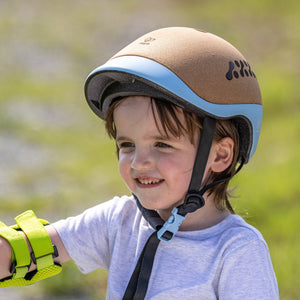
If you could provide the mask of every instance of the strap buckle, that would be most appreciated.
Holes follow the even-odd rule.
[[[162,228],[157,232],[157,238],[163,241],[167,241],[167,242],[171,240],[178,230],[181,224],[184,220],[186,217],[186,215],[182,216],[183,215],[178,214],[178,208],[176,207],[172,209],[172,214],[169,218],[164,224]]]

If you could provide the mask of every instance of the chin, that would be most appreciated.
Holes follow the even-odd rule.
[[[154,210],[158,212],[163,212],[163,211],[167,212],[168,211],[172,211],[173,207],[176,207],[174,206],[173,206],[169,207],[171,206],[166,207],[161,205],[156,205],[153,203],[147,203],[140,201],[141,205],[145,208],[150,210]]]
[[[139,199],[142,206],[147,209],[151,210],[155,210],[159,209],[157,206],[150,203],[146,203],[142,201]]]
[[[149,198],[136,195],[138,198],[140,202],[143,207],[150,210],[167,211],[172,211],[173,208],[183,203],[183,200],[182,200],[175,202],[169,201],[169,203],[163,202],[165,201],[159,200],[157,202],[157,199],[162,199],[159,197],[154,199]]]

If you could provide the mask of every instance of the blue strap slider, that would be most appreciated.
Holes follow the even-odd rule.
[[[157,238],[163,241],[170,241],[174,235],[175,235],[184,219],[186,218],[186,214],[185,216],[178,214],[178,208],[174,207],[172,211],[172,215],[169,218],[164,224],[162,228],[157,232]]]

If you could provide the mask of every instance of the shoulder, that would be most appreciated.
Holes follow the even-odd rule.
[[[229,218],[227,226],[220,237],[223,241],[223,249],[220,267],[219,288],[220,294],[227,295],[229,291],[236,291],[236,298],[230,298],[234,299],[278,299],[278,292],[277,283],[270,256],[268,247],[261,233],[255,228],[247,223],[239,216],[234,215]]]
[[[269,251],[266,243],[261,233],[254,227],[249,224],[241,217],[237,215],[231,215],[223,222],[221,231],[219,235],[219,242],[222,246],[224,256],[237,252],[241,252],[246,250],[251,251],[250,249],[263,250],[264,253],[268,253]]]
[[[110,200],[109,200],[89,209],[87,210],[103,210],[118,214],[119,213],[129,210],[136,210],[137,208],[136,201],[135,201],[133,196],[129,196],[125,195],[120,197],[116,196]]]
[[[133,218],[134,218],[141,213],[139,211],[135,200],[133,196],[123,196],[121,197],[115,197],[111,200],[99,205],[98,209],[105,215],[108,222],[118,222],[116,223],[121,224],[125,225],[124,223],[132,222]]]
[[[220,242],[222,246],[223,257],[226,258],[236,258],[240,256],[247,256],[252,257],[256,256],[260,260],[269,259],[269,250],[267,244],[264,239],[261,233],[254,227],[249,224],[241,217],[237,215],[232,215],[227,218],[225,226],[223,231],[220,235]]]
[[[120,197],[116,196],[110,200],[99,204],[84,211],[81,215],[81,217],[97,219],[98,220],[106,219],[109,222],[118,219],[119,221],[123,218],[125,219],[131,216],[136,214],[138,210],[135,200],[132,196],[124,196]]]
[[[118,224],[122,224],[122,220],[129,220],[131,215],[136,215],[138,210],[134,198],[129,196],[124,196],[120,197],[115,197],[110,200],[89,208],[84,211],[80,214],[76,216],[69,217],[66,219],[58,221],[53,224],[58,231],[67,230],[83,230],[85,227],[88,231],[91,228],[102,228],[102,230],[110,227],[113,223]]]
[[[231,215],[226,219],[226,223],[225,224],[224,229],[221,235],[225,240],[227,240],[236,247],[239,247],[249,243],[258,242],[264,244],[265,244],[265,241],[262,235],[256,228],[249,224],[241,217],[237,215]]]

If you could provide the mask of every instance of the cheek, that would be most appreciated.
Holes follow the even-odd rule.
[[[185,157],[178,157],[175,159],[171,159],[163,160],[157,164],[159,165],[161,170],[166,174],[166,176],[179,184],[184,184],[189,183],[192,174],[193,166],[194,161],[192,159]]]
[[[181,187],[184,186],[188,186],[190,182],[194,165],[194,153],[187,153],[190,155],[183,155],[179,157],[174,161],[170,161],[168,167],[167,165],[167,169],[171,171],[170,172]]]
[[[119,156],[119,160],[118,164],[119,172],[122,178],[125,183],[127,182],[130,174],[130,164],[129,159],[125,156],[121,154]]]

